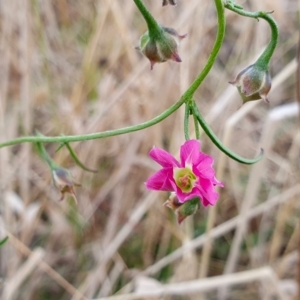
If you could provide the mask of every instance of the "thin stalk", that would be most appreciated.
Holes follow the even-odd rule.
[[[258,59],[256,62],[256,64],[261,66],[266,69],[267,69],[271,58],[273,54],[277,44],[278,40],[278,29],[277,25],[275,21],[270,15],[271,12],[249,12],[244,10],[240,6],[236,6],[233,2],[229,1],[226,5],[225,3],[225,8],[226,8],[240,15],[256,19],[263,19],[268,22],[269,25],[271,29],[271,38],[266,48],[262,54]]]
[[[96,173],[98,172],[98,170],[94,170],[87,167],[80,161],[75,152],[69,144],[70,143],[64,143],[64,144],[68,150],[72,158],[77,165],[84,170],[89,172]]]
[[[261,149],[261,151],[259,155],[255,158],[254,159],[250,159],[244,158],[236,154],[230,150],[225,146],[222,143],[214,133],[208,125],[200,113],[195,103],[194,103],[192,108],[193,112],[204,131],[215,145],[223,152],[228,156],[234,160],[244,164],[253,164],[257,162],[262,158],[263,154],[263,149]]]
[[[36,142],[36,143],[38,150],[39,153],[45,162],[47,162],[47,163],[52,170],[59,166],[52,160],[48,153],[41,142],[37,141]],[[39,137],[42,137],[40,134]]]
[[[140,12],[143,16],[146,22],[148,27],[149,33],[150,38],[154,38],[162,34],[162,29],[152,15],[145,6],[142,0],[133,0],[135,3]]]
[[[190,140],[189,129],[189,122],[190,112],[190,108],[188,104],[186,104],[185,107],[184,125],[184,132],[185,138],[186,140]]]
[[[200,134],[199,125],[197,117],[193,114],[194,125],[195,131],[195,135],[197,140],[200,140],[201,135]]]
[[[188,98],[185,93],[179,101],[174,104],[168,109],[156,117],[146,122],[135,125],[122,128],[114,130],[110,130],[102,132],[82,135],[64,136],[46,137],[48,136],[30,136],[17,138],[0,144],[0,148],[28,142],[35,143],[33,142],[50,143],[50,142],[65,143],[85,141],[103,138],[120,135],[141,130],[147,128],[156,124],[162,121],[176,111],[182,104],[186,102]]]
[[[192,97],[195,92],[199,87],[208,74],[212,67],[222,46],[225,35],[226,22],[225,18],[223,1],[221,0],[214,0],[217,12],[218,26],[217,34],[215,42],[212,50],[205,66],[201,72],[191,85],[187,92]]]
[[[0,144],[0,148],[28,142],[33,143],[39,142],[44,143],[56,142],[57,143],[64,143],[77,142],[97,139],[120,135],[145,129],[154,125],[162,121],[176,111],[183,104],[191,99],[192,99],[193,94],[205,78],[210,70],[217,56],[223,41],[225,32],[225,20],[222,0],[215,0],[216,10],[217,8],[218,24],[219,24],[216,39],[210,55],[206,64],[201,72],[192,84],[182,96],[178,102],[177,102],[158,116],[150,120],[143,123],[114,130],[110,130],[102,132],[86,134],[84,135],[62,136],[49,137],[43,136],[30,136],[20,137]],[[142,2],[138,0],[134,0],[137,5],[142,5]]]

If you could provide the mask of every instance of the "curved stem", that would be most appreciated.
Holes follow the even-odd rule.
[[[99,171],[97,170],[95,170],[88,168],[80,161],[75,152],[69,144],[65,142],[64,144],[67,148],[70,154],[74,161],[78,166],[84,170],[89,172],[96,173]]]
[[[223,4],[222,0],[214,0],[216,6],[219,26],[215,42],[206,64],[201,72],[192,84],[181,97],[179,101],[172,105],[172,106],[156,117],[143,123],[114,130],[109,130],[104,132],[92,133],[83,135],[63,136],[50,137],[44,136],[30,136],[17,138],[0,144],[0,148],[28,142],[32,143],[36,142],[45,143],[53,142],[62,143],[66,143],[84,141],[97,139],[120,135],[141,130],[154,125],[162,121],[176,111],[184,103],[192,99],[194,93],[208,74],[217,56],[223,42],[225,31],[225,21]],[[143,3],[139,0],[134,0],[139,9],[143,9]],[[149,21],[152,18],[148,17]]]
[[[184,102],[189,98],[184,94],[178,102],[177,102],[168,109],[156,117],[146,122],[135,125],[122,128],[114,130],[110,130],[102,132],[82,135],[64,136],[49,137],[45,136],[30,136],[17,138],[0,144],[0,148],[28,142],[39,142],[46,143],[53,142],[64,143],[84,141],[114,136],[128,133],[141,130],[147,128],[156,124],[160,122],[176,111]]]
[[[277,25],[275,21],[270,15],[271,12],[248,12],[244,10],[240,7],[235,5],[232,1],[228,1],[227,5],[226,3],[224,7],[240,15],[252,18],[259,19],[259,18],[263,19],[268,22],[269,25],[271,29],[271,38],[269,43],[266,48],[262,54],[258,59],[255,64],[262,66],[262,68],[267,69],[268,65],[276,47],[278,40],[278,29]]]
[[[217,12],[218,24],[218,28],[217,35],[213,48],[205,66],[201,72],[198,76],[194,81],[188,90],[190,96],[192,97],[195,92],[206,77],[211,69],[215,61],[223,43],[224,38],[225,34],[226,21],[225,18],[223,2],[222,0],[214,0]]]
[[[135,3],[137,7],[143,16],[146,22],[148,27],[149,33],[150,38],[154,38],[162,33],[162,29],[161,28],[157,22],[145,6],[142,0],[133,0]]]
[[[189,123],[190,111],[190,107],[186,102],[185,108],[184,125],[184,130],[185,140],[189,140],[190,139],[189,132]]]
[[[261,148],[261,153],[255,158],[254,159],[250,159],[244,158],[236,154],[230,150],[225,146],[222,143],[210,128],[200,113],[195,103],[194,103],[192,108],[193,112],[193,113],[197,118],[200,124],[204,131],[209,137],[214,144],[223,152],[232,159],[244,164],[253,164],[257,162],[262,158],[263,154],[263,150]]]
[[[215,0],[215,2],[218,14],[218,19],[219,27],[215,43],[212,50],[208,60],[202,71],[191,86],[182,96],[179,101],[172,105],[172,106],[156,117],[146,122],[136,125],[126,127],[118,129],[101,132],[93,133],[82,135],[75,135],[50,137],[44,136],[27,136],[14,139],[0,144],[0,148],[11,146],[23,143],[34,143],[38,142],[45,143],[63,143],[78,142],[98,139],[113,136],[119,135],[132,132],[141,130],[147,128],[156,124],[160,122],[169,116],[173,113],[184,103],[191,99],[195,91],[199,86],[206,76],[210,70],[217,56],[224,38],[225,28],[225,24],[224,11],[223,7],[222,0]],[[137,5],[142,3],[138,0],[134,0]]]

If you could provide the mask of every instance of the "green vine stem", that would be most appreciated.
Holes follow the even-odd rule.
[[[210,128],[200,113],[197,107],[195,101],[192,106],[192,111],[194,115],[197,119],[204,131],[209,137],[214,144],[224,153],[231,158],[236,161],[245,164],[253,164],[257,162],[262,158],[263,154],[263,150],[262,148],[260,153],[256,158],[252,159],[247,159],[240,156],[236,154],[223,145],[222,143]]]
[[[59,167],[52,159],[49,155],[45,148],[44,147],[41,142],[36,142],[36,143],[39,153],[43,159],[45,161],[46,161],[49,166],[51,170],[55,169]],[[41,136],[40,133],[39,136]]]
[[[214,45],[207,62],[202,71],[194,81],[188,90],[190,94],[191,98],[204,80],[211,69],[215,61],[223,43],[223,42],[225,35],[226,21],[225,17],[223,1],[218,0],[214,0],[217,12],[218,24],[217,36]]]
[[[193,114],[194,125],[195,131],[195,135],[197,140],[200,140],[201,135],[200,134],[199,125],[197,117]]]
[[[87,167],[80,161],[75,152],[69,144],[65,142],[64,144],[68,150],[72,158],[77,165],[84,170],[89,172],[96,173],[98,172],[98,170],[94,170]]]
[[[258,59],[256,62],[256,65],[259,65],[265,69],[267,69],[271,58],[273,54],[277,44],[278,40],[278,29],[277,25],[275,21],[270,15],[271,12],[251,12],[245,11],[242,7],[237,5],[232,1],[228,1],[224,6],[228,9],[240,15],[247,17],[253,18],[259,20],[259,18],[263,19],[268,22],[269,25],[271,29],[271,38],[266,48],[262,54]]]
[[[102,132],[82,135],[60,136],[51,137],[45,136],[34,136],[20,137],[0,144],[0,148],[28,142],[31,143],[41,142],[42,143],[65,143],[85,141],[103,138],[120,135],[145,129],[154,125],[162,121],[177,110],[181,105],[187,101],[188,97],[184,94],[179,101],[174,104],[168,109],[156,117],[146,122],[135,125],[122,128],[114,130],[110,130]]]
[[[149,32],[149,36],[150,38],[154,38],[161,35],[163,31],[162,30],[162,29],[154,18],[145,6],[142,0],[133,0],[135,3],[140,12],[143,16],[147,24]]]
[[[210,55],[203,69],[191,85],[178,101],[168,109],[156,117],[146,122],[137,125],[129,126],[124,128],[97,133],[93,133],[84,135],[49,137],[39,135],[35,136],[22,137],[5,142],[0,145],[1,148],[27,142],[38,143],[38,146],[43,147],[40,143],[47,143],[51,142],[66,143],[91,140],[114,136],[141,130],[157,124],[175,112],[182,104],[186,103],[189,111],[192,103],[193,116],[196,117],[203,129],[217,147],[231,158],[239,162],[246,164],[253,164],[261,159],[262,153],[256,159],[245,159],[228,150],[214,134],[201,115],[193,100],[193,95],[205,78],[211,69],[216,59],[224,39],[225,31],[225,21],[223,1],[221,0],[214,0],[217,12],[218,24],[218,29],[216,39]],[[137,6],[143,14],[147,22],[152,22],[152,17],[140,0],[134,0]],[[47,153],[48,158],[45,158],[49,164],[53,162]],[[200,134],[196,130],[196,134],[200,137]]]
[[[189,140],[190,139],[189,130],[189,122],[190,112],[190,108],[188,104],[186,102],[185,108],[184,125],[184,130],[185,140]]]
[[[210,55],[205,66],[193,83],[176,103],[159,115],[152,119],[143,123],[114,130],[109,130],[107,131],[82,135],[60,136],[51,137],[43,136],[30,136],[20,137],[0,144],[0,148],[28,142],[33,143],[39,142],[42,143],[67,143],[85,141],[103,138],[125,134],[145,129],[154,125],[162,121],[180,108],[182,104],[186,103],[192,99],[194,93],[203,81],[211,69],[218,54],[224,38],[225,32],[225,22],[224,9],[222,0],[214,0],[217,12],[218,28],[216,39]],[[134,0],[137,6],[141,8],[142,2],[139,0]]]

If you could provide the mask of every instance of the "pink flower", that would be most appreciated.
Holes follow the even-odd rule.
[[[162,169],[151,176],[146,182],[146,187],[151,190],[175,192],[178,198],[179,202],[183,203],[196,197],[200,198],[204,206],[211,205],[215,205],[219,195],[215,190],[216,185],[223,187],[223,183],[217,180],[215,176],[215,172],[212,166],[214,162],[213,158],[205,154],[200,151],[200,141],[196,140],[188,140],[180,147],[180,163],[169,153],[162,149],[154,147],[149,153],[150,157],[162,166]]]

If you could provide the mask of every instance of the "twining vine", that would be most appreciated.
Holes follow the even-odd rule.
[[[247,164],[255,164],[262,158],[263,150],[261,150],[259,155],[252,159],[241,157],[226,147],[218,138],[206,122],[200,110],[195,101],[194,95],[209,73],[215,62],[224,41],[226,25],[225,8],[243,17],[249,17],[257,20],[262,19],[269,24],[271,31],[270,40],[264,51],[255,63],[242,70],[231,84],[235,85],[244,102],[262,99],[268,102],[267,95],[271,88],[271,79],[269,70],[270,62],[278,41],[278,28],[270,12],[248,12],[241,6],[230,0],[214,0],[217,17],[217,32],[214,44],[202,70],[175,104],[154,118],[143,123],[118,129],[81,135],[57,136],[45,136],[38,132],[33,136],[24,136],[1,143],[0,148],[26,143],[35,144],[41,158],[47,163],[50,168],[55,186],[61,191],[63,200],[65,193],[73,195],[76,199],[74,187],[78,185],[74,180],[70,172],[54,162],[47,152],[44,143],[59,143],[59,148],[66,147],[74,161],[78,166],[87,171],[95,171],[83,166],[70,144],[74,142],[80,142],[110,137],[138,131],[155,125],[169,117],[183,105],[185,105],[185,113],[183,123],[183,131],[186,141],[180,148],[180,160],[176,160],[172,155],[162,149],[154,148],[149,153],[150,157],[162,166],[161,170],[152,175],[146,182],[146,188],[154,190],[161,190],[171,192],[171,195],[166,205],[176,211],[180,223],[186,216],[193,214],[198,207],[200,202],[204,205],[214,205],[219,196],[215,189],[216,185],[223,187],[222,183],[215,178],[212,166],[214,158],[200,151],[201,144],[200,139],[200,126],[215,145],[230,158],[240,163]],[[139,49],[150,62],[151,69],[157,64],[170,60],[181,62],[178,50],[179,43],[188,35],[180,35],[172,28],[160,25],[141,0],[133,0],[137,8],[146,22],[148,29],[140,38]],[[190,117],[193,118],[196,139],[190,140]],[[175,0],[163,0],[163,6],[169,5],[177,5]]]

